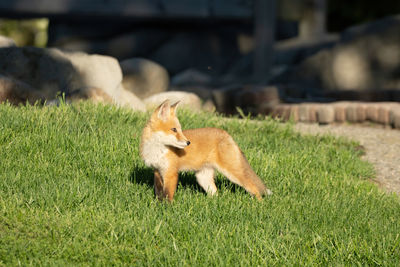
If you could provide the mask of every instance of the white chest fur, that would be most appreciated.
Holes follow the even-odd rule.
[[[163,170],[167,168],[168,164],[167,158],[165,157],[167,152],[168,152],[168,148],[161,142],[162,135],[157,133],[155,133],[147,140],[143,142],[142,147],[141,155],[146,165],[160,170]]]

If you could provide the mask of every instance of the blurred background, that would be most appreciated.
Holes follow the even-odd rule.
[[[399,101],[397,92],[400,87],[400,17],[400,0],[352,0],[135,0],[0,0],[0,35],[11,38],[18,47],[31,46],[111,56],[119,61],[122,69],[125,88],[142,99],[151,95],[150,91],[157,87],[156,91],[183,91],[195,93],[204,101],[210,101],[220,111],[227,113],[235,112],[235,106],[240,106],[249,112],[268,113],[271,105],[283,102],[288,103],[345,100],[382,101]],[[154,70],[165,74],[149,74],[152,63],[161,69]],[[133,59],[142,59],[139,67],[126,62]]]

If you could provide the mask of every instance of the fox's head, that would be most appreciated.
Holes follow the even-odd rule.
[[[160,142],[167,146],[171,146],[177,148],[182,149],[189,145],[190,141],[183,135],[180,123],[176,115],[176,111],[179,101],[172,105],[170,105],[169,100],[166,100],[154,111],[151,117],[150,122],[150,126],[153,133],[156,134]]]

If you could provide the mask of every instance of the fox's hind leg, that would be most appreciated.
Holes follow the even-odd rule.
[[[217,190],[214,180],[214,170],[215,169],[206,167],[196,172],[196,179],[199,185],[205,190],[207,194],[214,195],[216,194]]]

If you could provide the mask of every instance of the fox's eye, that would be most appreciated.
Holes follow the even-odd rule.
[[[174,132],[177,132],[177,129],[175,128],[170,129]]]

